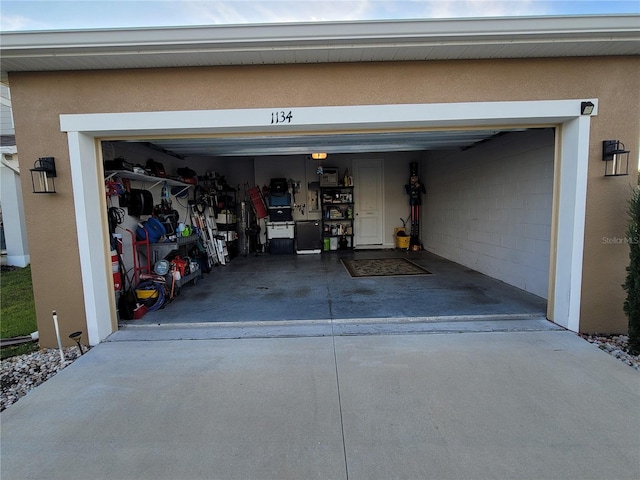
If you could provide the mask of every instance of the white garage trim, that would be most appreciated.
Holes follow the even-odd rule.
[[[579,330],[583,254],[584,246],[585,217],[587,174],[587,163],[589,148],[590,119],[585,115],[563,123],[560,129],[560,154],[559,177],[553,180],[559,183],[559,192],[556,231],[555,283],[553,320],[573,331]]]
[[[503,102],[483,102],[432,104],[373,105],[326,107],[275,107],[271,109],[245,109],[115,113],[67,115],[60,115],[62,132],[79,131],[98,137],[125,135],[176,135],[222,133],[276,133],[310,131],[333,131],[340,130],[443,127],[470,127],[503,125],[560,124],[579,115],[580,100],[559,100],[553,101]],[[272,124],[272,115],[278,112],[291,113],[292,119],[283,123]]]
[[[104,200],[104,189],[100,184],[103,178],[102,169],[98,170],[98,164],[96,152],[96,141],[92,136],[76,132],[68,132],[68,139],[79,250],[79,256],[81,265],[88,338],[91,345],[95,345],[117,329],[113,291],[111,265],[107,263],[107,254],[110,250],[108,240],[108,232],[104,230],[106,211]]]
[[[572,99],[566,100],[385,105],[216,110],[60,115],[61,130],[68,135],[87,323],[90,344],[96,345],[115,329],[115,311],[108,267],[108,233],[105,229],[103,191],[99,183],[98,158],[94,140],[101,137],[244,133],[273,134],[277,133],[322,131],[341,132],[360,129],[381,131],[404,128],[470,128],[492,126],[561,125],[560,168],[558,209],[555,266],[555,278],[549,282],[554,287],[551,317],[556,323],[575,331],[579,329],[580,293],[582,277],[582,264],[590,117],[580,115],[580,101],[590,100],[596,105],[593,114],[597,114],[597,99]],[[291,119],[272,123],[273,117],[283,118],[291,112]]]

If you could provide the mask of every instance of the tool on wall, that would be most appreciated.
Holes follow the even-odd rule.
[[[410,248],[414,250],[420,250],[423,248],[420,239],[420,207],[422,203],[422,194],[426,194],[426,190],[424,186],[420,181],[418,174],[418,162],[410,162],[410,183],[405,185],[406,192],[409,196],[411,227],[410,238]]]

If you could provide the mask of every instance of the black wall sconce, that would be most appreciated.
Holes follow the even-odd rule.
[[[603,143],[603,155],[602,159],[605,163],[605,177],[610,176],[621,176],[628,175],[629,150],[625,150],[624,144],[618,140],[605,140]]]
[[[32,182],[33,193],[56,193],[55,186],[56,169],[54,157],[40,157],[34,164],[34,168],[30,170]]]

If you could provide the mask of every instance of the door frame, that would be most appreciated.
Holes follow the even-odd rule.
[[[422,104],[337,106],[333,107],[292,107],[277,109],[292,113],[290,123],[270,124],[275,110],[266,108],[248,109],[73,114],[60,114],[60,131],[67,133],[88,338],[90,345],[96,345],[117,329],[116,309],[111,274],[111,267],[100,145],[101,138],[112,138],[225,134],[268,134],[299,132],[311,133],[361,131],[375,133],[383,131],[407,129],[500,128],[539,126],[558,127],[558,143],[554,184],[554,201],[548,310],[548,319],[573,331],[579,331],[589,144],[590,118],[597,115],[598,99],[588,99]],[[592,101],[595,106],[592,116],[579,114],[582,101]]]

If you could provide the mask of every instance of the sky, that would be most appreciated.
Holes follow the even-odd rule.
[[[202,25],[371,20],[447,18],[501,16],[530,16],[611,14],[630,13],[640,14],[640,0],[601,1],[589,0],[405,0],[151,0],[74,0],[70,1],[50,0],[0,0],[0,31],[92,29],[97,28],[156,27]]]

